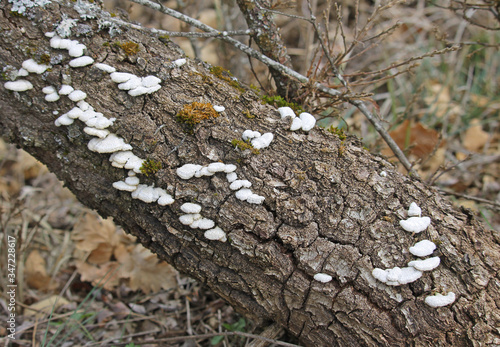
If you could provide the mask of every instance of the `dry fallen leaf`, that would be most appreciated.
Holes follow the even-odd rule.
[[[46,267],[46,263],[44,258],[40,254],[37,250],[33,250],[28,256],[25,262],[25,268],[24,272],[28,286],[35,289],[46,290],[46,291],[50,290],[49,285],[52,278],[47,274]]]
[[[466,131],[464,135],[462,145],[468,150],[472,152],[479,152],[482,147],[486,144],[489,138],[489,134],[483,130],[478,119],[474,119],[471,123],[471,125]]]
[[[418,122],[410,123],[409,119],[405,121],[390,133],[390,135],[400,148],[407,151],[407,153],[419,159],[424,159],[431,154],[439,142],[439,133],[435,130],[429,128]],[[440,145],[444,145],[442,141]]]
[[[77,241],[76,245],[77,257],[76,267],[81,276],[81,280],[90,282],[94,285],[103,285],[105,289],[111,290],[120,284],[120,280],[125,280],[132,290],[141,290],[148,293],[170,288],[177,286],[176,278],[177,272],[167,263],[159,262],[157,256],[142,246],[134,242],[134,238],[116,229],[114,223],[110,220],[104,220],[95,214],[89,213],[83,217],[74,229],[73,239]]]
[[[129,278],[129,287],[133,290],[141,290],[146,293],[156,292],[162,289],[169,289],[177,286],[176,276],[178,272],[171,266],[164,262],[160,262],[155,254],[139,244],[128,248],[133,247],[128,255],[124,252],[116,257],[122,265],[120,272],[120,276],[124,278]]]
[[[56,311],[60,307],[69,303],[65,298],[57,295],[52,295],[52,296],[26,307],[24,313],[25,316],[35,316],[37,320],[47,317],[52,311]]]
[[[95,286],[102,286],[108,290],[112,290],[119,285],[119,280],[120,280],[118,267],[121,266],[116,262],[109,262],[105,264],[95,266],[87,263],[83,261],[76,261],[76,267],[81,277],[81,280],[91,282]]]
[[[424,98],[425,103],[429,106],[428,114],[434,114],[438,119],[448,114],[449,120],[455,120],[453,119],[463,111],[461,105],[454,103],[451,96],[449,87],[443,85],[438,82],[433,81],[428,88],[429,95]]]
[[[119,242],[119,236],[117,232],[116,227],[111,219],[104,220],[96,214],[92,213],[87,213],[75,226],[72,234],[72,238],[76,243],[76,249],[81,252],[75,256],[80,259],[84,259],[87,255],[88,262],[95,264],[103,264],[110,260],[114,248]]]

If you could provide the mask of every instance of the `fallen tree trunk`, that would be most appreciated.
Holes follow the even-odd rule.
[[[206,284],[239,311],[261,323],[276,321],[308,346],[443,345],[500,345],[499,323],[500,283],[498,276],[500,260],[499,236],[480,225],[470,211],[455,209],[433,189],[416,180],[397,173],[390,163],[367,152],[355,137],[341,138],[316,127],[309,132],[290,132],[290,119],[282,120],[275,108],[262,104],[255,93],[244,88],[222,71],[193,60],[182,61],[182,52],[167,38],[159,39],[135,30],[128,30],[114,37],[109,35],[117,30],[94,6],[78,1],[69,7],[56,3],[33,8],[23,17],[10,12],[11,5],[2,0],[0,57],[5,79],[27,80],[33,88],[24,83],[0,85],[1,135],[33,155],[48,166],[74,193],[80,201],[105,216],[111,216],[145,245],[179,270]],[[96,153],[96,136],[86,134],[81,117],[71,122],[59,116],[73,109],[80,96],[67,97],[60,89],[63,84],[86,93],[85,103],[79,103],[81,111],[90,105],[106,119],[116,118],[113,124],[105,129],[123,140],[137,157],[149,160],[148,172],[136,175],[145,186],[161,188],[173,198],[173,203],[147,203],[113,187],[113,182],[124,181],[128,170],[111,166],[110,153]],[[434,255],[440,257],[440,265],[414,282],[397,286],[386,285],[372,277],[372,269],[402,267],[417,258],[408,251],[416,242],[427,238],[437,245]],[[176,170],[187,163],[205,165],[217,162],[235,165],[237,178],[250,180],[252,193],[265,198],[261,205],[236,198],[225,173],[181,179]],[[110,67],[142,77],[153,75],[161,79],[161,89],[148,94],[133,96],[117,87],[105,70]],[[80,67],[70,67],[68,50],[51,48],[45,33],[56,30],[59,35],[72,32],[72,38],[87,46],[86,53],[96,62]],[[203,230],[184,225],[179,219],[183,203],[195,203],[201,205],[201,215],[227,234],[227,242],[208,240]],[[408,218],[407,209],[415,201],[432,222],[424,232],[413,234],[401,228],[399,221]],[[274,134],[270,146],[256,151],[240,140],[245,129]],[[455,292],[455,302],[435,309],[424,302],[427,296]],[[45,63],[49,69],[23,77],[18,70],[28,58],[38,63],[27,68],[34,71]],[[193,110],[194,102],[225,106],[225,111],[216,114],[208,105],[206,114]],[[324,283],[313,278],[320,272],[333,279]],[[179,122],[177,116],[182,111],[193,118]],[[54,86],[61,99],[54,101],[55,97],[48,86]]]

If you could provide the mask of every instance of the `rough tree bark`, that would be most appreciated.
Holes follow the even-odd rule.
[[[414,179],[397,173],[389,162],[364,150],[356,137],[342,139],[319,128],[306,133],[289,131],[289,121],[281,120],[275,108],[262,104],[252,91],[241,91],[209,72],[206,64],[190,60],[180,68],[170,62],[183,56],[175,45],[134,30],[112,38],[106,30],[99,30],[95,19],[82,19],[72,6],[81,2],[56,3],[32,9],[27,16],[13,15],[6,0],[2,0],[0,14],[0,62],[6,79],[27,59],[50,61],[52,67],[41,75],[31,74],[25,77],[35,88],[24,92],[11,92],[0,83],[0,131],[4,138],[24,149],[46,164],[75,194],[82,202],[105,216],[111,216],[145,245],[179,270],[204,283],[244,314],[262,323],[276,321],[308,346],[499,345],[500,265],[499,235],[482,227],[469,210],[456,210],[433,189]],[[109,129],[133,146],[133,152],[140,157],[160,161],[164,167],[151,177],[140,176],[141,182],[168,189],[176,203],[163,207],[133,199],[130,194],[113,188],[112,183],[123,179],[127,173],[110,165],[109,155],[91,152],[86,146],[92,137],[83,132],[83,123],[77,120],[72,125],[56,127],[53,121],[75,104],[63,95],[58,102],[46,102],[41,89],[48,85],[59,87],[64,83],[88,93],[86,101],[108,118],[117,117],[116,122]],[[155,75],[162,79],[162,89],[150,95],[133,97],[118,89],[106,73],[92,66],[69,68],[67,51],[51,49],[44,33],[52,31],[64,16],[79,19],[71,36],[87,46],[87,54],[122,71],[142,76]],[[436,252],[442,264],[412,284],[395,287],[387,286],[371,276],[373,268],[403,267],[414,258],[407,249],[420,239],[432,239],[438,246]],[[176,174],[176,168],[186,163],[208,164],[217,161],[236,164],[238,177],[252,182],[252,190],[266,198],[261,206],[237,200],[223,175],[182,180]],[[186,227],[179,222],[180,206],[187,201],[202,205],[202,215],[211,219],[228,234],[228,242],[209,241],[203,237],[203,231]],[[176,113],[194,100],[223,106],[227,109],[219,117],[203,121],[189,134],[176,120]],[[240,138],[245,129],[274,133],[273,143],[258,154],[235,149],[230,141]],[[411,202],[416,202],[432,220],[431,226],[420,234],[412,235],[399,226]],[[457,300],[446,307],[432,308],[423,302],[433,292],[456,292]],[[140,46],[137,54],[127,56],[115,43],[137,42]],[[312,277],[320,271],[334,277],[328,284],[315,281]]]

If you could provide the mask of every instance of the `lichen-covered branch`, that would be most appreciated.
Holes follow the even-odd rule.
[[[83,203],[112,218],[151,250],[183,272],[204,283],[241,312],[261,323],[275,322],[299,338],[305,346],[439,346],[498,345],[500,285],[499,277],[500,251],[499,236],[481,226],[469,210],[455,210],[444,198],[415,178],[400,175],[390,163],[365,151],[357,138],[336,135],[312,126],[307,115],[293,118],[289,111],[262,104],[259,97],[227,76],[224,71],[211,69],[205,64],[186,58],[175,44],[129,28],[113,38],[117,28],[102,25],[108,18],[87,12],[93,5],[80,1],[34,7],[24,15],[12,14],[7,0],[0,0],[0,63],[6,80],[0,84],[0,136],[30,152],[49,167]]]

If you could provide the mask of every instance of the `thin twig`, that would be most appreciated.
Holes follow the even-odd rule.
[[[444,188],[437,188],[440,192],[449,195],[451,195],[464,198],[468,200],[476,201],[482,203],[488,204],[492,206],[496,209],[500,210],[500,203],[498,203],[494,201],[489,200],[473,196],[459,193],[443,189]]]
[[[125,26],[137,30],[142,31],[146,31],[154,33],[171,37],[177,37],[200,38],[210,38],[226,36],[247,36],[253,34],[252,30],[248,29],[244,30],[228,31],[206,32],[186,32],[168,31],[160,29],[151,28],[147,28],[140,25],[127,22],[122,20],[118,18],[108,18],[108,20],[117,24],[121,26]]]

